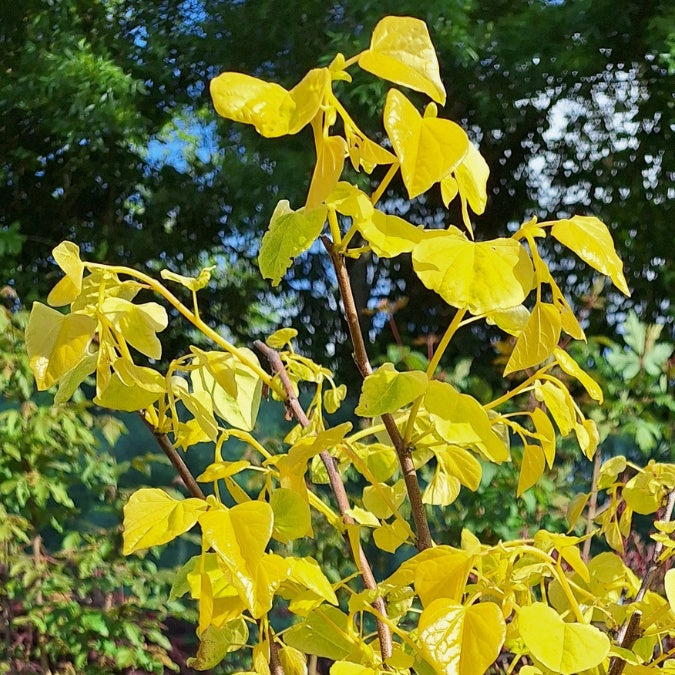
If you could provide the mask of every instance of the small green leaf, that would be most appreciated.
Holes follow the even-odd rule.
[[[425,373],[417,371],[398,373],[392,363],[386,363],[366,377],[355,413],[363,417],[373,417],[387,413],[393,413],[425,393],[429,382]]]

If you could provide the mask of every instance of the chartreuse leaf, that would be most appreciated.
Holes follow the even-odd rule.
[[[568,353],[561,349],[557,348],[554,351],[554,356],[561,369],[569,375],[576,378],[586,390],[591,397],[599,403],[603,404],[603,393],[599,384],[574,361]]]
[[[530,313],[526,307],[521,305],[501,310],[496,310],[486,315],[486,322],[491,325],[497,325],[500,329],[509,334],[517,337],[521,334],[529,318]]]
[[[306,536],[312,536],[311,515],[309,505],[303,495],[288,488],[278,488],[271,493],[270,504],[274,512],[274,526],[273,535],[275,539],[284,543],[288,543],[295,539]]]
[[[324,205],[310,210],[303,208],[296,211],[291,210],[288,200],[281,200],[277,205],[273,213],[269,227],[262,240],[258,263],[263,277],[271,279],[273,286],[277,286],[291,264],[294,258],[308,249],[320,234],[326,219],[327,210]]]
[[[343,169],[345,159],[348,154],[346,141],[340,136],[331,136],[323,137],[321,128],[317,132],[317,160],[315,164],[306,202],[306,208],[311,210],[321,204],[338,182]]]
[[[477,400],[470,396],[458,392],[448,383],[433,381],[429,383],[424,403],[437,433],[448,443],[458,445],[474,444],[492,461],[497,462],[507,461],[509,457],[508,449],[493,430],[487,413]]]
[[[265,343],[272,348],[278,350],[282,349],[291,343],[292,340],[297,336],[298,332],[296,329],[290,327],[277,330],[266,339]]]
[[[278,649],[277,653],[284,675],[307,675],[307,660],[305,654],[294,648],[287,645],[283,645]]]
[[[192,371],[190,375],[194,393],[205,392],[211,399],[214,412],[232,426],[249,431],[254,427],[260,405],[262,390],[262,383],[258,375],[234,356],[218,354],[218,358],[209,358],[205,365]],[[248,348],[239,348],[241,352],[252,362],[258,363],[257,356]]]
[[[459,495],[461,489],[461,485],[459,479],[452,475],[448,474],[444,467],[439,464],[436,468],[434,475],[422,494],[422,499],[423,503],[437,506],[445,507],[453,503]]]
[[[369,664],[374,658],[373,650],[361,640],[356,638],[354,629],[350,617],[337,608],[329,606],[322,606],[309,613],[305,620],[297,625],[292,627],[284,633],[284,639],[287,644],[306,654],[313,654],[337,661],[346,660]]]
[[[246,646],[249,634],[247,625],[243,617],[238,617],[217,628],[212,625],[208,626],[199,636],[200,643],[196,656],[187,659],[188,667],[198,670],[207,670],[213,668],[221,662],[227,654]]]
[[[98,405],[112,409],[130,412],[141,410],[150,406],[166,391],[166,383],[161,374],[150,368],[138,366],[126,358],[119,358],[113,364],[113,372],[105,387],[97,387],[97,394],[93,400]]]
[[[413,249],[413,265],[415,272],[426,287],[435,291],[451,306],[468,309],[472,314],[483,314],[520,305],[533,288],[534,274],[532,264],[525,248],[518,242],[512,239],[499,239],[475,243],[470,241],[455,227],[438,236],[424,239]]]
[[[410,530],[406,523],[400,520],[396,520],[391,523],[384,523],[373,531],[373,538],[375,543],[378,548],[389,553],[393,553],[404,543],[408,540],[411,535]]]
[[[576,417],[574,405],[568,391],[560,384],[556,380],[556,384],[552,381],[547,381],[543,383],[539,381],[535,382],[535,396],[538,401],[544,401],[549,412],[555,421],[562,435],[566,436],[574,429],[576,422]]]
[[[379,77],[427,94],[433,100],[444,106],[446,94],[440,75],[436,53],[424,21],[411,17],[389,16],[382,19],[376,26],[372,35],[369,49],[360,54],[358,62],[361,68]]]
[[[97,362],[97,354],[92,354],[84,358],[80,361],[59,380],[59,387],[54,399],[54,405],[59,405],[69,400],[83,381],[96,370]]]
[[[235,461],[221,461],[210,464],[200,475],[195,478],[200,482],[210,482],[220,480],[236,474],[251,465],[247,460],[239,460]]]
[[[83,314],[70,314],[65,316],[55,310],[37,302],[33,305],[26,330],[25,339],[29,362],[39,390],[47,389],[78,365],[87,355],[87,348],[93,337],[97,327],[97,320]]]
[[[204,541],[217,553],[230,571],[232,584],[254,617],[262,616],[269,608],[274,585],[281,584],[281,579],[275,579],[274,561],[270,561],[269,569],[264,561],[265,551],[273,530],[273,511],[268,503],[260,501],[250,501],[228,509],[224,508],[214,509],[201,515],[199,520]]]
[[[84,269],[84,265],[80,259],[79,254],[79,247],[75,244],[69,241],[65,241],[56,246],[52,251],[52,255],[59,266],[64,272],[66,276],[57,283],[48,295],[47,302],[52,306],[60,306],[70,304],[79,296],[82,289],[82,280]]]
[[[384,113],[384,125],[395,152],[401,164],[401,174],[409,195],[411,199],[425,192],[452,172],[464,158],[468,150],[469,141],[466,134],[460,126],[450,120],[433,117],[422,117],[409,100],[399,91],[393,89],[388,92]]]
[[[159,304],[152,302],[141,304],[135,304],[119,297],[107,296],[101,304],[100,309],[116,330],[128,343],[140,352],[153,359],[161,359],[162,347],[156,333],[165,329],[168,324],[168,317],[165,309]]]
[[[665,575],[664,582],[666,597],[668,600],[672,612],[675,613],[675,568],[674,568],[667,571]]]
[[[612,237],[606,225],[596,217],[580,216],[575,216],[570,219],[555,221],[551,229],[551,234],[565,246],[574,252],[583,260],[595,269],[609,277],[617,288],[626,295],[631,296],[623,272],[623,264],[616,253]]]
[[[330,83],[330,74],[327,68],[313,69],[289,92],[276,83],[269,83],[248,75],[234,72],[225,72],[210,81],[210,91],[217,114],[234,121],[253,125],[261,136],[272,138],[297,133],[313,119],[317,112]]]
[[[376,209],[369,219],[359,220],[356,224],[360,232],[370,245],[374,253],[380,257],[391,258],[410,251],[425,237],[425,230],[414,226],[398,216],[385,214]]]
[[[160,272],[162,278],[179,284],[187,288],[192,291],[199,291],[207,286],[211,278],[211,272],[217,267],[214,265],[202,269],[197,277],[188,277],[180,275],[165,269]]]
[[[420,371],[413,371],[401,373],[397,372],[393,364],[386,363],[366,377],[355,413],[363,417],[373,417],[388,413],[392,413],[424,394],[429,383],[426,374]]]
[[[608,636],[593,625],[565,622],[555,610],[542,603],[534,603],[533,605],[522,607],[518,614],[518,626],[520,634],[527,648],[533,657],[551,671],[565,675],[572,675],[598,666],[609,653],[610,643]]]
[[[506,636],[506,627],[500,608],[495,603],[487,602],[466,607],[447,599],[442,598],[433,601],[421,614],[418,626],[418,635],[422,646],[424,657],[433,665],[435,672],[447,675],[482,675],[498,656]]]
[[[167,543],[193,527],[201,515],[205,513],[208,507],[204,500],[193,498],[178,500],[173,498],[162,490],[154,488],[142,488],[135,492],[124,507],[123,546],[123,554],[128,555],[135,551]]]
[[[540,446],[526,444],[523,448],[523,454],[517,490],[517,496],[520,497],[524,492],[537,483],[544,471],[545,463],[544,453]]]
[[[457,602],[461,601],[472,565],[473,556],[464,551],[463,550],[446,548],[438,552],[438,554],[421,560],[416,567],[414,575],[414,588],[419,597],[423,607],[427,607],[437,599],[444,598]]]
[[[556,447],[556,437],[554,428],[549,418],[541,408],[536,408],[531,412],[531,417],[549,468],[552,468],[555,459]]]
[[[558,310],[551,304],[538,302],[534,308],[518,339],[504,371],[504,375],[536,365],[547,359],[558,345],[561,329],[561,319]]]

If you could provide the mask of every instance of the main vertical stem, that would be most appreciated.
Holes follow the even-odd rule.
[[[381,419],[396,450],[411,506],[416,538],[416,546],[419,551],[432,547],[432,540],[426,513],[410,449],[405,443],[396,425],[394,418],[389,414],[384,414]],[[333,262],[354,352],[355,363],[364,378],[371,374],[372,370],[360,325],[351,287],[351,282],[342,255],[336,251],[329,239],[322,237],[322,241]]]

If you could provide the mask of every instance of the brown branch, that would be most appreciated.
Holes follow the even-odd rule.
[[[205,495],[175,447],[171,442],[166,434],[157,432],[153,425],[148,421],[142,411],[139,414],[142,420],[152,433],[160,447],[169,459],[183,481],[192,496],[201,499],[206,499]]]
[[[304,410],[300,404],[295,393],[285,368],[277,351],[260,341],[255,341],[254,346],[265,356],[269,363],[273,373],[278,375],[284,387],[287,396],[285,404],[290,414],[305,428],[309,425],[309,421]],[[338,506],[338,509],[344,523],[348,525],[356,524],[354,520],[347,512],[350,508],[349,500],[334,459],[325,449],[319,455],[326,469],[330,485]],[[358,567],[365,587],[370,590],[377,590],[377,584],[369,562],[362,548],[359,543],[358,550],[358,560],[355,561]],[[390,658],[392,651],[392,639],[389,626],[375,614],[377,630],[383,660]],[[377,597],[372,604],[381,617],[387,617],[386,606],[383,597]],[[349,539],[345,538],[349,546]]]
[[[406,447],[392,414],[384,414],[382,420],[396,451],[406,486],[415,527],[416,543],[417,550],[422,551],[432,546],[432,540],[427,517],[410,448]],[[322,241],[333,263],[354,351],[354,359],[362,377],[367,377],[372,371],[358,318],[358,314],[351,287],[351,282],[342,255],[335,251],[331,241],[326,237],[322,237]]]
[[[630,649],[641,634],[640,621],[642,614],[639,610],[632,614],[629,621],[623,623],[617,635],[617,642],[622,648]],[[654,581],[655,575],[660,565],[659,558],[663,550],[664,546],[661,542],[657,541],[649,564],[634,602],[640,602],[651,587]],[[621,675],[626,663],[623,659],[615,656],[611,660],[607,675]],[[675,506],[675,489],[668,494],[663,520],[667,522],[671,520]]]

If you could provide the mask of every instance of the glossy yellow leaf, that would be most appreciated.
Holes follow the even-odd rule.
[[[269,227],[262,240],[258,261],[261,272],[264,278],[272,279],[272,286],[278,285],[281,279],[297,256],[308,249],[320,234],[326,220],[327,210],[325,206],[320,206],[314,209],[307,210],[303,208],[296,211],[291,210],[288,200],[281,200],[277,205],[272,216]]]
[[[360,54],[358,62],[361,68],[379,77],[424,93],[441,105],[445,105],[446,93],[440,75],[437,57],[425,23],[419,19],[411,17],[388,16],[379,21],[373,32],[369,48]]]
[[[518,614],[518,628],[528,650],[535,659],[554,672],[564,675],[572,675],[595,667],[602,663],[609,651],[610,643],[608,636],[592,625],[576,623],[566,623],[555,610],[542,603],[534,603],[533,605],[522,607]]]
[[[570,395],[563,385],[554,384],[551,380],[543,382],[537,381],[535,384],[535,396],[538,401],[544,401],[549,412],[555,421],[562,435],[566,436],[573,430],[576,424],[576,415],[574,405]]]
[[[415,569],[414,582],[415,591],[419,597],[423,607],[427,607],[436,600],[443,598],[459,603],[464,593],[469,574],[472,568],[473,556],[461,550],[455,549],[443,551],[437,555],[421,561]]]
[[[155,388],[148,389],[137,384],[126,384],[121,378],[118,373],[114,372],[106,384],[105,388],[100,389],[92,401],[97,405],[114,410],[133,412],[147,408],[159,399],[161,395]]]
[[[73,314],[65,315],[36,301],[33,305],[26,330],[25,339],[30,367],[34,375],[38,389],[43,390],[48,388],[58,381],[87,357],[87,350],[97,328],[96,320],[83,314]]]
[[[194,392],[206,392],[211,398],[214,411],[217,415],[230,424],[235,427],[249,431],[254,427],[259,409],[262,392],[262,382],[256,372],[252,370],[233,356],[227,355],[215,365],[210,362],[208,367],[202,367],[192,371],[190,377]],[[236,390],[234,395],[220,384],[227,385],[229,379],[224,375],[228,367],[233,371]],[[241,352],[252,362],[259,363],[256,354],[247,348],[239,348]],[[218,380],[212,373],[218,373]]]
[[[449,474],[457,478],[461,483],[472,491],[476,491],[479,487],[482,474],[482,468],[480,463],[472,453],[456,445],[443,445],[434,448],[434,452],[439,463],[446,471]]]
[[[233,476],[251,465],[247,460],[238,460],[236,461],[221,461],[210,464],[201,474],[196,477],[196,480],[200,482],[208,482],[220,480],[228,476]]]
[[[209,670],[219,664],[227,654],[245,647],[248,639],[248,627],[243,617],[238,617],[218,628],[209,625],[199,636],[200,642],[196,656],[187,659],[187,666],[196,670]]]
[[[569,354],[562,349],[556,348],[554,351],[554,356],[558,364],[563,371],[569,375],[576,378],[583,386],[591,397],[599,403],[603,404],[603,393],[599,384],[587,373],[579,366]]]
[[[597,490],[603,490],[609,487],[616,482],[619,475],[625,471],[627,466],[627,461],[625,456],[619,455],[610,458],[603,463],[598,474],[597,485]]]
[[[344,660],[369,663],[372,658],[372,649],[361,640],[356,638],[354,629],[350,617],[337,608],[329,606],[321,606],[310,613],[303,622],[287,630],[284,634],[284,641],[289,645],[306,654],[315,654],[335,661]]]
[[[539,408],[535,408],[530,415],[532,420],[547,463],[549,468],[553,467],[556,451],[556,435],[552,424],[548,416],[544,411]]]
[[[551,235],[571,250],[592,267],[610,278],[616,287],[625,295],[631,296],[623,272],[623,264],[616,253],[613,240],[607,226],[595,217],[575,216],[570,219],[556,221],[551,228]]]
[[[414,371],[398,373],[392,363],[385,363],[371,374],[366,377],[355,413],[363,417],[372,417],[397,411],[426,392],[428,381],[426,374],[420,371]]]
[[[225,72],[210,81],[210,90],[216,111],[219,115],[237,122],[252,124],[261,135],[268,138],[297,133],[312,120],[318,111],[330,81],[330,74],[327,68],[311,70],[295,88],[289,92],[276,83],[269,83],[248,75],[234,72]]]
[[[413,251],[413,265],[415,272],[426,287],[435,291],[451,306],[468,309],[472,314],[483,314],[520,305],[533,288],[534,274],[532,264],[525,248],[518,242],[512,239],[499,239],[475,243],[470,241],[454,227],[439,236],[422,240]]]
[[[665,589],[666,597],[670,605],[671,611],[675,614],[675,568],[671,568],[665,573],[664,584]]]
[[[208,508],[205,500],[192,498],[181,500],[174,499],[162,490],[154,488],[143,488],[134,492],[124,507],[123,536],[123,554],[128,555],[135,551],[167,543],[192,528],[200,517]]]
[[[197,362],[204,367],[215,380],[216,384],[220,386],[226,393],[235,398],[238,396],[238,390],[236,376],[236,357],[228,353],[217,351],[204,351],[191,344],[190,350],[197,356],[193,363]]]
[[[489,167],[479,151],[473,143],[469,142],[467,154],[454,173],[458,188],[463,204],[463,214],[465,223],[470,232],[471,228],[466,210],[465,201],[470,206],[473,212],[480,215],[484,212],[487,201],[487,180],[489,176]]]
[[[82,287],[82,280],[84,269],[84,265],[80,259],[79,254],[79,247],[75,244],[69,241],[64,241],[52,250],[52,255],[59,266],[64,272],[66,276],[58,282],[48,295],[47,302],[52,306],[60,306],[69,304],[75,300],[80,294]]]
[[[218,554],[231,573],[231,582],[253,616],[260,616],[266,611],[265,606],[271,602],[271,584],[265,573],[264,553],[271,536],[273,528],[273,511],[268,503],[260,501],[250,501],[228,509],[224,508],[214,509],[202,515],[199,520],[204,541]]]
[[[398,458],[393,446],[379,443],[370,444],[352,443],[351,446],[359,457],[364,460],[372,476],[378,481],[383,482],[389,480],[398,468]]]
[[[270,504],[274,512],[274,524],[273,537],[279,541],[287,543],[304,536],[312,536],[311,516],[309,505],[304,496],[288,488],[278,488],[271,493]]]
[[[298,335],[298,331],[293,328],[284,328],[276,331],[266,338],[265,343],[273,349],[281,350],[291,343],[291,341]]]
[[[338,182],[344,166],[344,161],[348,154],[346,141],[340,136],[333,136],[323,137],[319,135],[317,150],[317,160],[314,168],[306,202],[306,208],[310,210],[320,206]]]
[[[277,653],[284,675],[307,675],[307,659],[304,653],[287,645],[283,645],[278,649]]]
[[[457,477],[448,474],[444,468],[439,464],[436,469],[432,478],[422,494],[422,503],[431,505],[445,507],[453,503],[459,495],[461,488],[461,483]]]
[[[498,656],[506,636],[506,627],[499,607],[495,603],[487,602],[466,607],[447,599],[437,599],[424,609],[419,619],[418,634],[425,658],[433,665],[436,673],[447,675],[483,675]]]
[[[543,451],[538,445],[525,445],[523,449],[523,456],[520,471],[517,492],[519,498],[524,492],[537,483],[544,471],[545,461]]]
[[[399,547],[409,539],[411,532],[404,522],[396,519],[392,524],[385,523],[373,531],[373,539],[377,547],[382,550],[393,554]]]
[[[449,120],[432,117],[422,117],[409,100],[398,90],[390,90],[387,96],[384,113],[384,125],[395,152],[401,164],[401,174],[409,195],[411,199],[421,194],[450,174],[466,156],[469,142],[466,134],[460,126]]]
[[[119,334],[132,346],[140,352],[153,359],[161,359],[162,349],[161,344],[156,334],[166,328],[168,324],[168,317],[165,309],[159,304],[152,302],[141,304],[135,304],[119,297],[107,296],[101,304],[101,311]]]
[[[561,329],[561,321],[559,312],[552,304],[537,302],[521,334],[518,339],[504,371],[504,375],[540,364],[550,356],[558,345]]]
[[[360,232],[370,245],[374,253],[380,257],[388,258],[395,257],[403,253],[411,252],[415,245],[419,243],[425,235],[425,230],[414,226],[398,216],[385,214],[375,209],[370,219],[358,221],[357,226]]]
[[[340,181],[326,198],[325,202],[328,207],[335,210],[341,214],[352,218],[355,223],[370,219],[374,211],[374,208],[368,195],[353,185],[344,181]]]
[[[404,480],[402,479],[391,486],[382,483],[366,486],[363,491],[363,504],[366,509],[373,514],[376,518],[383,519],[389,518],[393,513],[405,500],[407,493]]]
[[[98,307],[101,288],[105,287],[105,295],[118,297],[130,301],[144,288],[143,284],[133,280],[120,281],[117,275],[105,269],[94,269],[82,279],[82,289],[80,294],[72,303],[70,311],[94,314]]]
[[[508,449],[494,431],[487,413],[477,400],[470,396],[458,392],[448,383],[430,381],[425,398],[425,408],[429,413],[436,432],[448,443],[458,445],[474,444],[493,462],[507,461],[509,457]]]
[[[196,423],[208,440],[215,442],[218,434],[218,424],[215,418],[213,410],[213,400],[207,391],[197,390],[190,392],[186,381],[181,378],[176,377],[172,382],[172,391],[175,398],[181,401],[193,416]]]
[[[368,138],[354,125],[352,121],[343,118],[345,135],[347,142],[348,154],[353,167],[357,171],[362,167],[366,173],[371,173],[375,166],[392,164],[397,161],[396,157],[390,152]]]
[[[486,322],[491,325],[496,325],[505,332],[516,337],[520,335],[524,329],[531,314],[524,305],[518,305],[507,309],[490,312],[486,317]]]
[[[600,441],[599,433],[595,421],[591,419],[584,419],[579,423],[575,424],[574,429],[579,445],[583,453],[589,460],[593,458]]]
[[[160,271],[160,276],[164,279],[172,281],[181,285],[195,292],[204,288],[207,286],[211,278],[211,272],[217,267],[214,265],[202,269],[197,277],[189,277],[174,273],[167,269]]]

